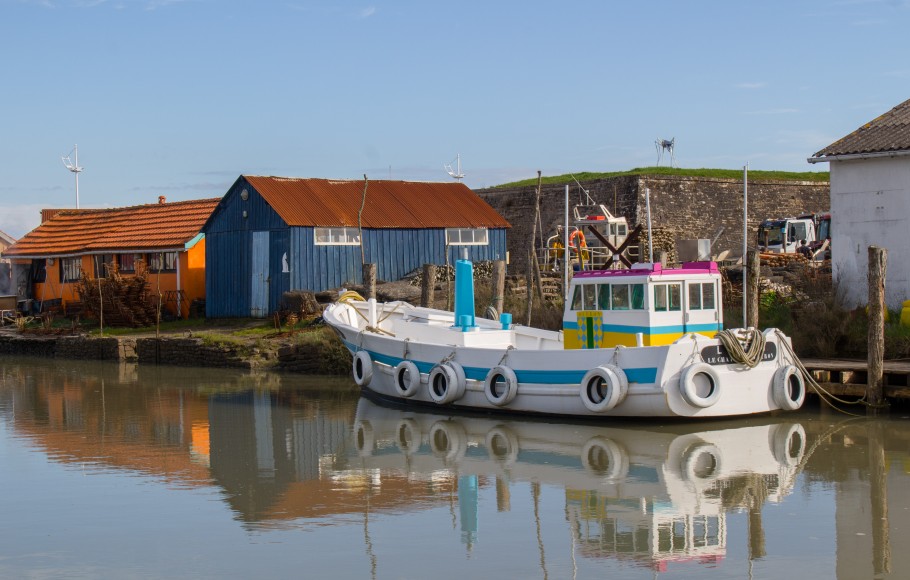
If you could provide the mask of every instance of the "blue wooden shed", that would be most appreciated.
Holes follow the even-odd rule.
[[[362,263],[375,263],[380,280],[397,280],[425,263],[441,265],[460,259],[465,248],[473,261],[505,259],[508,222],[462,182],[436,183],[381,180],[335,180],[241,175],[222,199],[203,229],[206,240],[206,316],[211,317],[263,317],[277,311],[282,293],[292,290],[320,291],[362,282]]]

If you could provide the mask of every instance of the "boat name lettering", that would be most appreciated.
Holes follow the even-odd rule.
[[[712,365],[724,365],[736,363],[727,350],[723,345],[717,345],[702,349],[701,356],[705,363]],[[762,362],[772,361],[776,359],[777,353],[776,343],[766,342],[762,357]]]

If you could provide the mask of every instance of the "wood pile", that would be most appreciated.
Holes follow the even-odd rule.
[[[149,295],[148,288],[147,272],[138,268],[135,276],[123,277],[117,271],[111,272],[110,277],[100,279],[90,278],[84,274],[76,285],[76,289],[82,304],[82,314],[87,317],[98,319],[102,313],[104,326],[146,327],[155,325],[157,320],[157,306],[155,300]]]
[[[678,254],[676,248],[676,234],[674,230],[666,227],[652,227],[653,251],[653,261],[658,263],[661,252],[665,252],[667,264],[674,264],[678,262]],[[647,261],[649,257],[648,254],[649,245],[647,228],[644,228],[640,235],[640,247],[639,254],[642,261]]]
[[[798,264],[807,264],[808,260],[806,257],[798,253],[787,254],[775,253],[760,253],[760,261],[763,266],[767,265],[772,268],[786,268]]]

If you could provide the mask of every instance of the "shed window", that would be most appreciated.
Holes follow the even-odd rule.
[[[447,245],[488,245],[488,232],[487,228],[448,228],[446,231],[446,241]]]
[[[177,268],[177,252],[159,252],[155,253],[149,254],[148,259],[149,273],[167,272],[176,272]]]
[[[92,260],[94,265],[95,277],[98,278],[104,278],[110,275],[114,260],[113,254],[92,255]]]
[[[75,258],[62,258],[60,261],[60,272],[61,282],[74,282],[79,280],[81,275],[81,260],[80,256]]]
[[[360,245],[361,241],[360,232],[358,228],[348,227],[314,227],[315,245]]]
[[[120,254],[118,257],[119,271],[123,273],[135,273],[138,263],[142,261],[142,254]]]

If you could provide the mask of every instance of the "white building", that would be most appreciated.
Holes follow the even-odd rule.
[[[868,247],[874,245],[887,250],[885,299],[889,309],[900,309],[903,301],[910,299],[910,100],[908,100],[813,155],[807,160],[811,163],[829,162],[830,166],[831,238],[833,277],[845,307],[853,307],[865,304],[868,298]]]

